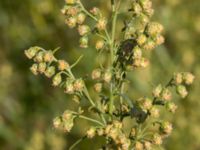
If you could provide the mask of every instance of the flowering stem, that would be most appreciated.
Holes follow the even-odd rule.
[[[102,126],[103,126],[105,125],[100,122],[100,121],[87,117],[82,115],[78,115],[78,117],[84,119],[98,124]]]

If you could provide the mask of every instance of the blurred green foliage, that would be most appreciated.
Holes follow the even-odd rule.
[[[61,46],[60,57],[72,62],[81,54],[86,55],[74,72],[79,75],[87,75],[95,64],[91,64],[90,60],[93,60],[96,53],[93,48],[84,50],[78,48],[78,35],[76,31],[67,29],[60,11],[64,3],[62,0],[57,1],[53,0],[1,0],[0,3],[0,99],[0,149],[5,150],[46,150],[63,150],[80,137],[86,129],[87,122],[79,122],[77,126],[70,135],[65,135],[54,131],[51,124],[54,117],[60,114],[67,108],[72,109],[76,107],[75,103],[61,91],[48,86],[51,84],[46,78],[33,76],[28,69],[30,65],[23,54],[23,50],[31,46],[36,45],[49,49],[53,49]],[[169,116],[174,123],[174,130],[173,135],[169,137],[165,144],[166,149],[173,150],[196,150],[200,149],[200,130],[199,126],[200,122],[200,103],[199,98],[200,82],[200,37],[200,0],[154,0],[155,14],[154,19],[164,24],[166,41],[164,45],[158,48],[153,54],[151,59],[153,63],[150,68],[142,71],[138,70],[133,73],[130,77],[132,83],[130,86],[134,98],[146,94],[150,94],[151,87],[159,82],[166,83],[173,72],[180,71],[190,71],[194,73],[196,77],[195,85],[190,89],[192,92],[186,99],[177,101],[179,108],[175,116]],[[81,143],[78,149],[91,149],[91,142],[94,150],[99,146],[100,138],[96,142],[87,140]],[[106,15],[108,5],[106,0],[96,1],[83,0],[88,8],[95,3],[104,9]]]

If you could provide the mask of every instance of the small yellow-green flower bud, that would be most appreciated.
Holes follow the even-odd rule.
[[[54,58],[52,51],[46,51],[44,54],[44,61],[47,62],[52,62]]]
[[[61,117],[56,117],[53,121],[53,125],[55,129],[59,129],[60,128],[62,124],[62,120]]]
[[[41,62],[41,63],[38,64],[38,70],[40,73],[44,73],[46,69],[47,66],[46,63]]]
[[[141,58],[140,65],[141,67],[145,68],[149,66],[149,60],[146,58]]]
[[[92,138],[96,135],[96,129],[93,127],[91,127],[88,131],[87,129],[87,134],[86,132],[87,137],[91,139]]]
[[[82,38],[81,36],[79,43],[80,41],[80,47],[83,48],[87,48],[88,46],[88,39],[89,41],[88,36],[83,36]]]
[[[103,48],[105,44],[103,40],[100,40],[96,42],[96,46],[95,46],[97,50],[99,50]]]
[[[97,135],[100,136],[104,135],[104,130],[102,128],[98,128],[100,129],[97,129]]]
[[[162,138],[159,134],[155,133],[153,136],[153,143],[156,145],[161,145],[163,141],[162,142]]]
[[[133,138],[136,136],[136,128],[131,128],[130,136]]]
[[[142,58],[142,51],[137,45],[133,50],[133,57],[136,58]]]
[[[71,81],[67,81],[65,87],[65,91],[64,92],[68,94],[73,94],[75,90],[74,87],[73,83]]]
[[[91,76],[93,80],[100,79],[101,77],[101,70],[100,69],[96,69],[92,71],[92,75]]]
[[[163,90],[161,94],[161,98],[165,101],[170,101],[172,97],[171,91],[167,88],[163,89]]]
[[[152,93],[154,97],[158,98],[159,96],[160,98],[160,95],[163,89],[161,84],[159,84],[153,91]]]
[[[158,118],[160,116],[160,112],[159,109],[154,106],[154,107],[151,108],[150,113],[153,118]]]
[[[31,71],[34,75],[38,75],[38,64],[33,64],[30,68]]]
[[[81,36],[85,35],[90,32],[90,27],[86,25],[79,25],[78,30],[78,31]]]
[[[161,33],[163,30],[163,26],[160,24],[156,22],[152,22],[148,24],[147,29],[147,33],[151,36],[156,36],[156,35]]]
[[[176,109],[177,109],[177,105],[176,105],[172,102],[170,102],[166,104],[166,107],[169,112],[175,113]]]
[[[141,6],[137,3],[133,3],[132,6],[132,8],[135,14],[139,15],[142,11],[142,10]]]
[[[97,23],[96,25],[97,29],[101,31],[101,30],[105,30],[106,29],[107,21],[105,18],[100,18]]]
[[[50,66],[49,68],[48,66],[45,72],[45,76],[49,77],[48,78],[52,77],[55,73],[55,67],[54,66]]]
[[[182,84],[183,80],[183,76],[182,73],[175,73],[173,79],[176,85],[181,84]]]
[[[188,72],[187,72],[183,74],[184,83],[188,85],[191,85],[194,81],[195,78],[194,75]]]
[[[142,143],[138,141],[135,143],[134,149],[137,150],[143,150],[144,148]]]
[[[27,57],[27,58],[32,59],[37,53],[40,49],[39,47],[32,47],[27,50],[24,51],[26,52],[24,52]]]
[[[181,85],[178,85],[177,88],[177,93],[183,98],[185,98],[188,94],[188,92],[185,86]]]
[[[147,37],[143,34],[139,35],[137,39],[137,43],[141,46],[147,41]]]
[[[154,41],[150,40],[149,40],[144,44],[143,48],[146,50],[153,50],[155,48],[155,44]]]
[[[83,90],[84,86],[84,81],[82,79],[78,79],[76,80],[75,80],[73,85],[75,90],[81,92]]]
[[[77,20],[75,17],[69,17],[71,18],[67,18],[65,21],[65,22],[70,28],[74,28],[76,26]]]
[[[157,37],[156,35],[155,41],[156,45],[160,45],[164,43],[165,41],[164,37],[162,35],[158,35]]]
[[[53,86],[57,86],[62,82],[62,78],[60,73],[56,74],[53,78],[53,84],[52,82]]]
[[[77,23],[79,24],[83,24],[86,18],[86,15],[83,13],[79,13],[77,16]]]
[[[43,60],[44,56],[44,52],[42,51],[41,51],[37,53],[34,59],[34,61],[39,62],[37,63],[43,62],[44,58]]]
[[[64,60],[58,60],[58,69],[61,71],[68,70],[70,67],[70,65]]]
[[[166,121],[161,123],[161,128],[160,126],[161,131],[168,135],[171,133],[173,128],[171,123],[170,123]]]
[[[145,150],[151,150],[152,148],[152,146],[151,142],[147,141],[146,142],[145,140],[144,145]]]
[[[102,91],[102,83],[96,83],[94,86],[94,90],[99,93]]]
[[[78,11],[79,10],[75,7],[69,7],[67,11],[67,15],[69,15],[73,17],[75,17],[77,15]]]
[[[63,128],[64,132],[69,133],[73,127],[74,125],[74,119],[73,118],[65,121],[63,121]]]
[[[104,74],[103,78],[105,82],[109,83],[110,82],[112,78],[112,74],[111,71],[107,70]]]

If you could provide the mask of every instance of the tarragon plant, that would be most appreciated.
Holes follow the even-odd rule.
[[[147,53],[151,52],[154,48],[164,42],[164,37],[162,36],[163,26],[156,22],[150,20],[154,12],[152,8],[152,2],[149,0],[110,0],[110,16],[105,17],[100,9],[96,6],[88,11],[80,0],[65,0],[65,5],[61,12],[66,18],[65,23],[71,28],[77,28],[80,38],[80,48],[94,47],[97,51],[97,56],[102,55],[108,58],[103,62],[99,62],[100,65],[92,71],[90,80],[93,80],[96,97],[92,97],[88,89],[86,79],[79,77],[78,78],[74,75],[72,70],[79,62],[82,57],[78,58],[73,65],[64,60],[61,60],[55,57],[56,50],[46,50],[38,46],[32,47],[25,51],[26,56],[35,62],[30,69],[35,75],[42,74],[49,78],[52,78],[52,85],[63,89],[66,94],[73,95],[76,101],[88,101],[88,105],[87,110],[92,114],[96,114],[96,119],[85,115],[80,102],[78,110],[67,110],[61,115],[57,117],[53,120],[53,126],[57,129],[69,133],[74,125],[74,121],[80,119],[84,119],[91,123],[87,131],[84,136],[72,145],[69,149],[73,149],[76,145],[86,138],[95,138],[95,136],[100,136],[104,137],[106,142],[102,144],[101,150],[129,150],[144,150],[154,149],[153,147],[161,146],[163,139],[170,135],[172,130],[172,124],[159,116],[161,109],[165,109],[174,114],[178,106],[172,100],[172,91],[174,88],[177,94],[184,98],[188,95],[188,86],[193,83],[194,77],[191,73],[187,72],[175,73],[166,85],[159,85],[152,89],[152,95],[142,96],[136,100],[131,98],[124,88],[128,83],[127,74],[131,74],[133,70],[144,69],[150,64]],[[124,26],[120,32],[116,29],[117,24],[122,21],[117,18],[123,13],[124,17]],[[131,118],[132,128],[129,130],[124,127],[124,118]],[[127,11],[123,12],[121,8],[123,2],[127,5]],[[95,39],[95,46],[89,43]],[[89,2],[89,0],[84,1]]]

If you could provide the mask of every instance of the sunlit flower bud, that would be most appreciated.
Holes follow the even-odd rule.
[[[76,0],[65,0],[66,4],[75,4]]]
[[[89,26],[85,25],[79,25],[78,30],[79,34],[82,36],[87,34],[90,30]]]
[[[62,120],[61,117],[56,117],[53,121],[53,125],[55,129],[59,129],[60,128],[62,124]]]
[[[135,143],[135,150],[143,150],[144,148],[142,143],[138,141]]]
[[[156,35],[155,41],[156,45],[160,45],[164,43],[165,40],[163,36],[162,35],[158,35],[157,37]]]
[[[141,58],[135,58],[133,64],[134,68],[135,66],[136,68],[141,66]]]
[[[167,110],[173,113],[175,113],[176,109],[177,109],[177,105],[173,104],[175,103],[170,102],[166,104],[166,106]]]
[[[47,62],[52,62],[54,58],[52,51],[46,51],[44,54],[44,61]]]
[[[139,14],[143,11],[142,10],[141,6],[137,3],[133,3],[132,6],[132,10],[133,8],[134,13],[138,15]]]
[[[177,88],[177,93],[183,98],[185,98],[188,94],[188,92],[185,86],[181,85],[178,85]]]
[[[139,35],[137,39],[137,43],[141,46],[147,41],[147,37],[143,34]]]
[[[105,44],[103,40],[100,40],[96,42],[96,46],[95,46],[97,50],[99,50],[103,48]]]
[[[77,15],[78,11],[79,10],[75,7],[70,7],[69,9],[68,7],[67,14],[68,15],[74,16],[73,17]]]
[[[149,65],[149,60],[146,58],[141,58],[140,66],[144,68],[148,67]]]
[[[27,57],[27,58],[32,59],[37,53],[40,49],[39,47],[33,47],[29,48],[29,49],[24,51],[24,52]]]
[[[55,67],[54,66],[50,66],[49,68],[48,66],[45,72],[45,76],[49,77],[48,78],[52,77],[55,73]]]
[[[183,74],[183,77],[185,84],[190,85],[193,83],[195,78],[194,75],[188,72],[187,72]]]
[[[70,66],[65,60],[58,60],[58,68],[60,71],[67,70],[71,67]]]
[[[99,9],[96,7],[92,8],[90,11],[94,16],[95,14],[95,16],[99,14]]]
[[[88,130],[87,129],[87,134],[86,132],[87,137],[91,139],[92,138],[95,136],[96,132],[96,128],[92,127]]]
[[[75,90],[81,92],[83,90],[84,86],[84,81],[82,79],[78,79],[76,80],[75,80],[73,85]]]
[[[98,128],[100,129],[97,129],[97,133],[99,137],[100,136],[104,135],[104,130],[102,128]]]
[[[107,21],[105,18],[100,18],[97,23],[96,25],[97,29],[101,31],[101,30],[105,30],[106,29]]]
[[[123,125],[121,124],[123,123],[116,120],[113,121],[113,126],[116,128],[121,129]]]
[[[105,82],[109,83],[110,82],[112,78],[112,74],[111,71],[107,70],[104,74],[103,78]]]
[[[158,108],[154,107],[152,107],[150,111],[151,116],[154,118],[158,118],[160,116],[160,112]]]
[[[158,98],[159,96],[160,98],[160,95],[163,89],[161,84],[159,84],[153,91],[152,93],[154,97]]]
[[[81,36],[79,43],[80,41],[80,47],[83,48],[87,48],[88,46],[88,40],[89,40],[87,36],[83,36],[82,38]]]
[[[163,141],[162,142],[162,137],[158,134],[157,133],[153,135],[153,143],[156,145],[161,145]]]
[[[63,128],[64,132],[69,133],[73,127],[74,125],[74,120],[72,117],[71,119],[64,121],[63,122]]]
[[[79,13],[77,16],[77,23],[79,24],[83,24],[84,20],[85,22],[86,16],[84,13]]]
[[[130,136],[133,138],[136,136],[136,129],[135,128],[131,128]]]
[[[34,75],[38,75],[38,64],[33,64],[30,68],[31,71]]]
[[[165,133],[166,134],[170,134],[171,133],[173,128],[171,123],[170,123],[166,121],[167,122],[162,122],[161,127],[160,126],[161,131]]]
[[[37,53],[34,59],[34,61],[39,62],[37,63],[43,62],[44,54],[44,53],[45,52],[41,51]]]
[[[74,84],[73,86],[72,82],[68,82],[67,80],[65,87],[65,91],[64,92],[68,94],[73,94],[75,90],[74,88]]]
[[[145,140],[144,145],[145,150],[151,150],[152,148],[152,146],[151,142],[147,141],[146,142]]]
[[[182,73],[178,73],[174,74],[174,75],[173,79],[175,83],[176,84],[179,85],[177,84],[182,84],[183,80],[183,76]]]
[[[147,110],[151,109],[152,105],[152,100],[148,98],[144,98],[143,103],[142,101],[142,105],[143,109]]]
[[[70,28],[74,28],[76,26],[77,20],[75,17],[69,17],[71,18],[67,18],[65,21],[65,22]]]
[[[99,93],[102,91],[102,83],[96,83],[94,86],[94,90]]]
[[[165,101],[167,101],[171,100],[172,96],[171,91],[169,89],[165,88],[165,90],[164,88],[161,94],[161,98]]]
[[[93,80],[100,79],[101,77],[101,70],[99,69],[95,69],[94,71],[93,69],[91,76]]]
[[[142,51],[137,45],[133,50],[133,54],[134,58],[141,58],[142,56]]]
[[[147,29],[147,33],[151,36],[156,36],[156,35],[161,33],[163,30],[163,26],[160,24],[156,22],[152,22],[148,24]]]
[[[53,86],[57,86],[62,82],[62,78],[60,73],[56,74],[53,78],[53,84],[52,82]]]
[[[38,64],[38,70],[40,73],[44,73],[46,69],[47,66],[46,63],[41,62],[41,63]]]
[[[154,41],[150,40],[149,40],[144,44],[143,48],[146,50],[151,50],[155,48],[155,44]]]
[[[71,120],[69,119],[73,118],[73,115],[71,111],[69,110],[65,110],[62,116],[63,120],[66,121]]]

